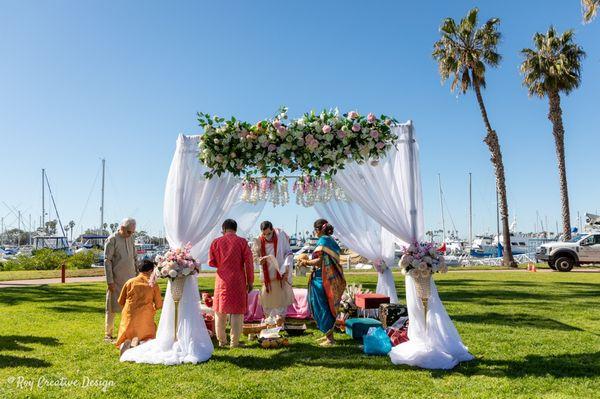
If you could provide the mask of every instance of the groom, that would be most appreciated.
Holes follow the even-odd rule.
[[[252,254],[246,239],[237,236],[237,224],[235,220],[226,219],[221,227],[223,235],[212,242],[210,248],[208,265],[217,269],[215,284],[213,308],[215,312],[215,326],[219,347],[225,347],[227,343],[226,329],[227,317],[230,316],[231,329],[230,333],[231,337],[230,347],[234,348],[239,346],[239,339],[242,332],[243,318],[247,308],[247,295],[253,288],[254,275]]]

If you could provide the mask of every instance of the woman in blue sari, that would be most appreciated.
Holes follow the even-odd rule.
[[[314,224],[314,231],[319,239],[311,260],[305,260],[300,263],[306,266],[313,266],[313,270],[310,276],[308,287],[308,301],[311,314],[321,332],[326,334],[321,340],[320,346],[330,346],[335,343],[333,333],[341,299],[346,287],[346,283],[339,259],[340,248],[336,242],[331,236],[334,230],[332,225],[324,219],[318,219]]]

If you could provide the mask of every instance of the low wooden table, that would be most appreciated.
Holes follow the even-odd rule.
[[[378,309],[380,304],[390,303],[390,297],[381,294],[369,293],[364,294],[355,294],[355,303],[359,311],[359,316],[361,311],[364,318],[367,310]]]

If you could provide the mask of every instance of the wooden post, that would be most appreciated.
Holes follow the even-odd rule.
[[[65,263],[62,263],[61,268],[61,283],[65,283],[66,277],[66,270]]]

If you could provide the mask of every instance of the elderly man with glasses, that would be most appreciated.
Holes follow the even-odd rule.
[[[118,302],[119,295],[125,283],[131,278],[136,277],[136,257],[133,234],[135,233],[136,225],[136,221],[131,218],[127,218],[122,221],[118,231],[110,235],[105,242],[104,256],[105,254],[104,265],[107,285],[106,300],[105,327],[105,340],[111,342],[113,339],[113,331],[114,327],[115,313],[120,312],[121,308]]]

